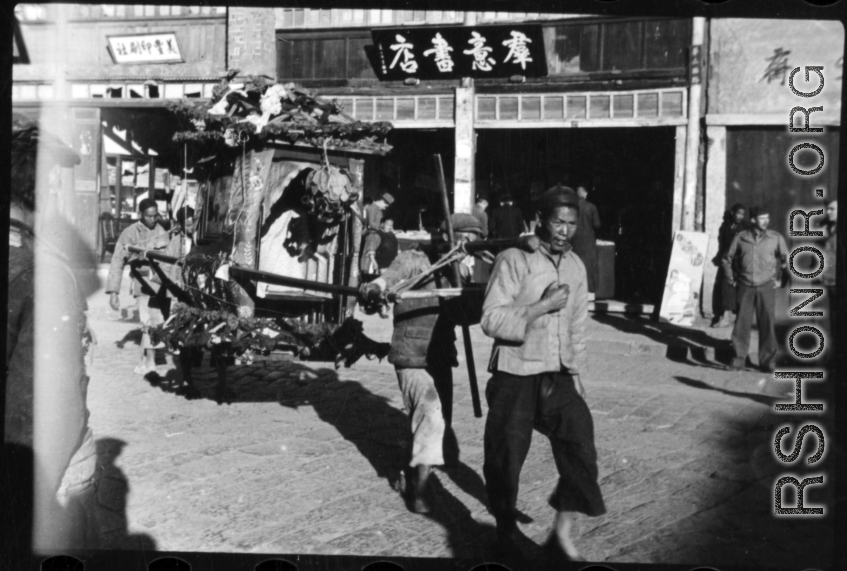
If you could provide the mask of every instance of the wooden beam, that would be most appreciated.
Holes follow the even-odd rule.
[[[706,125],[725,126],[761,125],[787,127],[789,120],[789,114],[787,109],[785,113],[775,114],[753,114],[749,113],[733,114],[707,114],[705,117],[706,121]],[[811,115],[813,126],[840,126],[840,117],[836,115],[816,114]],[[803,117],[799,113],[797,117]],[[798,121],[794,126],[798,126]]]
[[[687,129],[686,125],[680,125],[676,127],[675,142],[674,173],[673,209],[672,232],[682,229],[682,216],[683,200],[684,180],[685,154],[687,134]],[[667,238],[671,239],[672,235]]]
[[[527,129],[536,128],[540,129],[563,128],[625,127],[657,127],[687,125],[686,117],[660,118],[642,118],[624,119],[620,118],[608,119],[583,119],[534,121],[499,120],[477,120],[474,125],[476,129]]]

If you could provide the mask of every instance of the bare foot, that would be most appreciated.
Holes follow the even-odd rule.
[[[561,511],[557,513],[554,532],[556,538],[560,547],[571,560],[578,561],[582,560],[577,550],[574,545],[571,537],[573,525],[573,517],[572,512]]]

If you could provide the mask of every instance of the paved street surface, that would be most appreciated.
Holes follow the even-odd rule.
[[[427,517],[409,513],[396,489],[408,442],[407,423],[392,366],[363,360],[350,369],[335,370],[330,363],[277,362],[229,368],[229,384],[239,395],[231,405],[217,405],[212,398],[216,375],[210,367],[201,369],[197,383],[206,398],[190,401],[166,391],[176,374],[162,362],[158,384],[132,373],[138,359],[139,323],[110,312],[105,293],[91,297],[91,320],[100,342],[90,371],[89,405],[101,463],[100,514],[105,548],[266,553],[299,553],[439,557],[491,557],[494,519],[488,512],[482,476],[484,419],[474,419],[464,361],[455,374],[454,426],[461,446],[461,465],[437,472],[435,512]],[[795,569],[828,566],[833,548],[833,517],[774,519],[773,484],[782,474],[812,475],[800,461],[790,467],[774,460],[773,435],[781,426],[811,419],[773,415],[773,405],[790,388],[754,371],[729,372],[716,362],[730,330],[660,328],[650,321],[598,315],[592,321],[587,399],[594,417],[601,483],[608,511],[604,517],[579,519],[576,545],[589,561],[769,565]],[[523,471],[518,508],[535,521],[520,527],[538,545],[548,537],[553,514],[546,502],[558,478],[547,440],[537,433]],[[477,368],[483,394],[490,342],[477,327],[472,330]],[[806,488],[806,506],[833,505],[831,485]],[[360,316],[373,339],[390,339],[390,320]],[[815,445],[807,439],[804,459]],[[122,303],[130,305],[133,299],[124,293]]]

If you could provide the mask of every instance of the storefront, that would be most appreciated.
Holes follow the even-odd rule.
[[[796,23],[780,20],[753,20],[717,19],[710,22],[711,50],[710,59],[721,64],[713,66],[708,86],[709,102],[706,118],[707,149],[704,226],[711,239],[710,252],[716,253],[718,232],[725,212],[735,204],[765,206],[770,214],[770,227],[790,240],[789,215],[794,209],[814,210],[837,195],[844,32],[839,22],[814,21],[797,28]],[[788,152],[801,142],[812,142],[825,151],[825,166],[814,176],[796,176],[788,165]],[[811,100],[793,95],[788,84],[788,76],[793,68],[801,69],[794,79],[797,89],[812,91],[817,81],[813,73],[809,83],[804,82],[802,68],[808,65],[822,65],[826,87]],[[788,124],[791,110],[798,106],[823,108],[810,114],[810,127],[824,129],[816,133],[791,133]],[[709,263],[704,278],[704,313],[710,314],[717,268]],[[819,159],[814,151],[806,151],[795,155],[796,167],[803,169],[814,169]],[[779,291],[778,304],[788,305],[788,290]],[[805,127],[805,119],[799,111],[794,117],[795,127]],[[823,197],[816,197],[816,189],[821,189]],[[798,217],[794,227],[799,228],[802,220]],[[735,40],[744,37],[743,47]]]
[[[59,185],[52,189],[59,210],[73,226],[89,250],[101,252],[103,216],[135,217],[139,200],[152,195],[166,212],[171,191],[186,176],[184,150],[170,141],[178,127],[167,108],[168,102],[188,97],[208,99],[226,66],[227,9],[214,7],[73,5],[17,5],[12,93],[13,110],[40,121],[42,127],[65,140],[81,156],[81,164],[63,174]]]
[[[644,304],[659,303],[673,231],[682,225],[684,167],[688,117],[688,72],[686,51],[690,43],[691,20],[617,20],[589,18],[573,18],[559,21],[520,22],[521,30],[537,28],[547,69],[536,77],[512,74],[495,79],[477,78],[470,82],[411,76],[404,81],[391,78],[380,82],[372,66],[365,66],[365,46],[375,43],[369,30],[353,29],[278,31],[278,76],[317,87],[324,96],[336,97],[356,120],[392,121],[396,129],[388,136],[396,151],[373,167],[378,170],[367,191],[372,197],[389,189],[398,200],[393,207],[396,227],[416,230],[438,221],[427,212],[438,212],[431,155],[438,153],[444,157],[445,174],[456,210],[469,211],[476,195],[497,199],[495,188],[511,191],[529,223],[534,218],[534,198],[554,183],[587,186],[590,201],[597,205],[603,225],[597,238],[617,244],[614,298]],[[418,26],[414,34],[444,35],[458,30],[470,31],[467,26]],[[502,33],[502,25],[472,27],[485,35]],[[418,40],[407,29],[404,39],[411,44]],[[339,78],[336,69],[356,72]]]

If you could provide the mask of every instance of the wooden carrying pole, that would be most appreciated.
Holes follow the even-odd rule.
[[[477,380],[469,327],[467,324],[462,324],[463,341],[469,377],[474,414],[477,419],[482,417],[481,405]],[[440,154],[434,155],[435,164],[445,217],[445,223],[451,248],[455,246],[455,238],[451,218],[451,214],[442,161]],[[457,287],[461,287],[462,283],[458,260],[457,261],[452,264]]]

